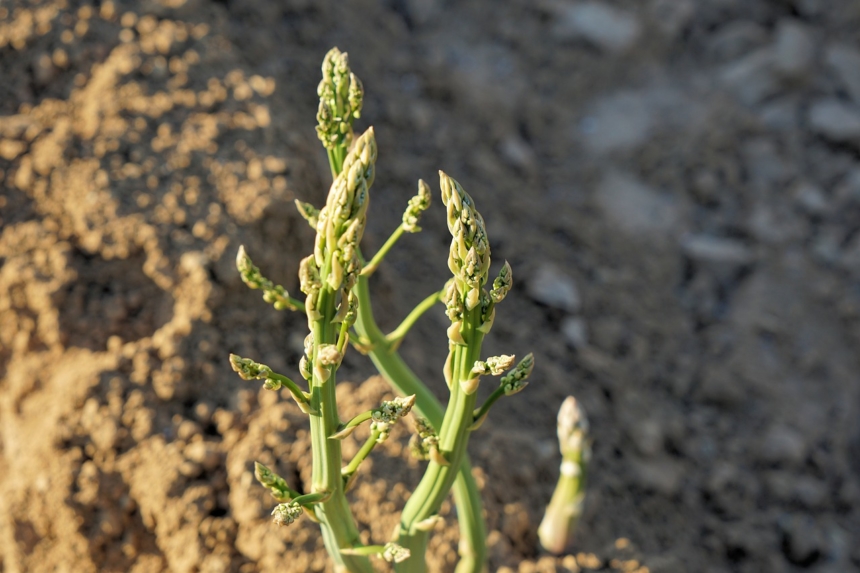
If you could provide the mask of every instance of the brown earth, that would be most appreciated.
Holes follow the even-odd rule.
[[[492,571],[839,572],[860,570],[860,95],[860,5],[856,2],[715,0],[455,2],[440,0],[355,1],[165,0],[82,2],[9,0],[0,8],[0,572],[250,572],[327,570],[321,539],[310,521],[279,529],[267,517],[274,503],[252,477],[253,460],[269,463],[298,487],[310,477],[306,421],[290,400],[237,379],[226,362],[229,351],[255,358],[287,374],[295,371],[306,327],[302,316],[276,312],[241,284],[232,263],[241,243],[267,275],[295,291],[297,262],[311,249],[312,233],[292,209],[294,197],[321,204],[329,181],[327,162],[313,131],[319,63],[331,45],[347,51],[368,92],[360,127],[375,125],[380,151],[365,250],[371,253],[394,228],[419,176],[433,182],[440,167],[470,190],[487,221],[496,262],[508,259],[517,285],[500,310],[486,352],[536,354],[534,381],[524,393],[500,402],[469,448],[487,507]],[[571,392],[586,406],[595,445],[585,515],[571,555],[555,558],[540,554],[534,533],[558,472],[553,420],[559,403]],[[438,200],[419,235],[404,238],[373,281],[381,324],[391,327],[446,276],[446,232]],[[422,467],[407,454],[402,427],[363,470],[352,498],[360,526],[375,543],[385,541]],[[424,317],[402,347],[404,355],[440,396],[445,324],[441,310]],[[344,365],[339,397],[343,417],[377,404],[387,390],[366,359],[353,352]],[[432,540],[430,570],[451,571],[456,552],[456,520],[450,516]]]

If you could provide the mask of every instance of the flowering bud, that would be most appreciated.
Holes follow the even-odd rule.
[[[281,526],[290,525],[301,516],[303,510],[300,504],[293,502],[278,504],[274,509],[271,514],[274,518],[274,524]]]

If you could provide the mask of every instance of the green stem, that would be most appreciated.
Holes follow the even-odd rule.
[[[384,258],[394,245],[405,232],[402,223],[391,235],[370,261],[364,265],[361,275],[364,276],[369,276],[373,274],[381,263]]]
[[[358,317],[354,327],[359,336],[371,342],[370,358],[378,370],[400,395],[416,394],[416,404],[414,408],[417,414],[425,418],[437,429],[443,424],[444,412],[442,405],[429,389],[406,364],[398,353],[385,344],[385,336],[375,322],[369,291],[368,277],[361,276],[354,290],[359,300]],[[480,573],[485,570],[487,554],[486,545],[486,534],[481,497],[467,457],[464,454],[458,467],[453,491],[460,529],[461,541],[459,549],[461,559],[456,568],[456,573]],[[429,533],[418,531],[413,536],[420,547],[425,547]],[[424,551],[412,553],[413,557],[408,560],[424,563]]]
[[[348,465],[342,469],[342,474],[346,479],[356,472],[361,462],[369,455],[376,445],[381,432],[377,430],[374,430]]]
[[[309,409],[312,409],[310,403],[309,394],[301,390],[295,382],[286,376],[273,372],[267,377],[270,379],[275,380],[288,389],[296,402],[297,402],[303,411],[309,412]]]
[[[327,493],[330,497],[314,506],[314,513],[320,524],[326,548],[338,568],[354,573],[372,573],[373,569],[367,557],[342,555],[339,549],[361,545],[359,533],[345,496],[341,474],[342,455],[340,441],[328,438],[337,431],[340,422],[337,412],[335,385],[335,367],[326,380],[321,379],[316,370],[312,379],[311,406],[315,412],[309,416],[313,453],[312,478],[312,493]],[[313,322],[314,348],[313,359],[316,364],[318,350],[321,344],[333,344],[336,340],[335,326],[329,320],[334,316],[335,293],[324,287],[319,295],[318,307],[323,318]]]
[[[483,419],[488,413],[492,405],[505,394],[503,386],[498,386],[491,394],[480,408],[474,412],[473,419],[476,425],[471,429],[476,429],[481,424]]]
[[[476,329],[481,323],[481,311],[479,306],[468,313],[464,319],[461,333],[467,345],[455,345],[452,351],[452,375],[451,394],[439,434],[439,449],[450,465],[445,465],[430,461],[423,477],[401,513],[401,523],[398,544],[410,550],[416,555],[423,555],[426,550],[427,536],[420,528],[421,523],[436,514],[452,486],[462,460],[465,456],[470,426],[472,425],[477,393],[466,394],[459,382],[472,378],[471,369],[475,361],[479,359],[483,334]],[[427,565],[421,560],[408,560],[394,567],[398,573],[424,573]]]
[[[439,301],[443,292],[441,291],[432,294],[426,298],[416,306],[402,322],[399,326],[385,337],[386,342],[395,350],[411,328],[423,314]]]

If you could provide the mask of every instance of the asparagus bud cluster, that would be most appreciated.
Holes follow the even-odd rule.
[[[371,432],[380,432],[377,440],[378,443],[385,441],[389,435],[391,426],[410,412],[415,403],[415,394],[404,398],[399,397],[389,401],[383,401],[379,409],[373,411],[371,417]]]
[[[302,506],[293,501],[291,502],[278,504],[273,510],[271,514],[274,518],[274,524],[281,526],[290,525],[302,515],[303,511]]]
[[[288,293],[283,286],[275,284],[270,280],[261,274],[259,268],[255,266],[245,250],[244,246],[240,246],[237,254],[236,265],[242,280],[249,288],[263,290],[263,298],[265,302],[272,304],[278,310],[296,310],[297,308],[294,301],[290,298]]]
[[[418,186],[418,194],[414,196],[409,200],[407,208],[404,213],[402,220],[402,226],[405,232],[416,233],[422,230],[418,225],[422,213],[429,208],[431,201],[430,189],[425,181],[419,179]]]
[[[349,67],[348,55],[333,47],[325,56],[322,66],[322,78],[317,90],[320,101],[317,114],[317,134],[326,149],[336,149],[350,146],[352,138],[352,125],[355,119],[360,117],[364,93],[362,84]]]

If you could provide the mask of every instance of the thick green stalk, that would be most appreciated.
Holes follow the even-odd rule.
[[[452,354],[451,394],[439,434],[439,450],[450,465],[443,465],[431,460],[421,481],[407,503],[401,515],[401,524],[398,544],[418,555],[424,555],[428,539],[428,532],[422,530],[422,524],[438,512],[452,485],[461,462],[465,455],[470,426],[472,425],[477,395],[474,391],[467,395],[459,382],[472,378],[471,368],[479,358],[483,336],[477,329],[481,322],[481,312],[479,307],[469,312],[465,320],[462,334],[467,344],[453,346]],[[408,560],[395,567],[397,573],[422,573],[427,570],[424,562]]]
[[[340,421],[337,411],[334,367],[330,375],[325,381],[320,377],[316,368],[312,379],[311,404],[316,413],[310,415],[310,427],[313,451],[312,488],[313,492],[327,492],[331,494],[327,500],[314,506],[314,513],[319,521],[327,551],[334,561],[337,569],[354,573],[372,573],[373,569],[367,556],[343,555],[339,549],[362,545],[359,533],[345,496],[341,474],[342,455],[340,441],[328,438],[337,431]],[[334,293],[324,287],[320,292],[318,306],[323,318],[313,322],[314,347],[314,364],[318,359],[318,350],[321,344],[335,344],[337,337],[337,329],[330,321],[335,312]]]
[[[378,370],[398,393],[405,395],[415,394],[417,399],[414,408],[417,413],[428,420],[433,427],[441,428],[444,416],[443,406],[396,352],[391,350],[383,333],[375,322],[369,292],[368,277],[360,276],[355,291],[359,300],[358,317],[354,326],[357,334],[371,342],[372,349],[368,354]],[[453,487],[454,497],[460,529],[461,542],[459,548],[461,559],[456,568],[456,573],[480,573],[486,569],[486,534],[481,497],[470,467],[468,457],[464,455],[459,464]],[[425,546],[428,532],[415,532],[416,542],[423,538],[418,546]],[[424,561],[424,551],[413,555],[408,561]]]

